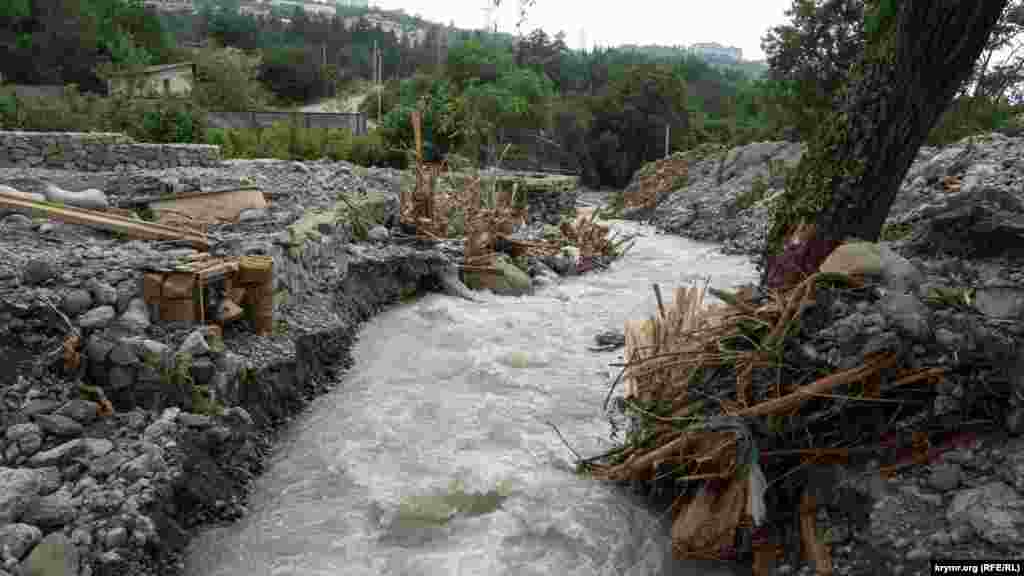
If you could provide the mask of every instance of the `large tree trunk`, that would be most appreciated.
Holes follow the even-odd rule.
[[[765,283],[772,288],[783,287],[816,270],[825,257],[843,240],[854,237],[875,242],[878,238],[900,184],[923,142],[964,81],[968,78],[1008,0],[897,0],[896,12],[877,37],[870,40],[860,67],[854,74],[843,106],[822,126],[788,184],[771,229]],[[803,234],[792,234],[803,225]]]

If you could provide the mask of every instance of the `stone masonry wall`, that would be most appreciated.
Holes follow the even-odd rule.
[[[122,133],[77,133],[0,131],[0,167],[28,167],[62,169],[80,171],[124,171],[140,169],[162,169],[183,166],[215,166],[221,162],[220,147],[211,145],[139,143]]]

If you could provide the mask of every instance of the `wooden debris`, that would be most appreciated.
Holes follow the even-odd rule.
[[[61,206],[30,200],[0,191],[0,210],[6,209],[31,214],[40,214],[72,224],[78,224],[139,239],[152,240],[183,240],[193,247],[204,251],[210,249],[210,243],[205,235],[164,225],[145,222],[100,211]]]

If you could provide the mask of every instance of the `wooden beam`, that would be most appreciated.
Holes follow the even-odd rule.
[[[0,192],[0,208],[14,210],[31,214],[42,214],[68,223],[83,225],[144,240],[183,240],[193,247],[205,251],[211,247],[207,236],[178,228],[140,221],[99,211],[75,208],[34,201]]]

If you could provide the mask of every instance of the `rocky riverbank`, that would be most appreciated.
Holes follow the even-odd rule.
[[[1024,416],[1024,262],[1020,259],[1024,236],[1024,165],[1020,161],[1024,140],[991,133],[941,149],[922,149],[905,179],[886,224],[882,245],[869,245],[839,267],[868,280],[864,288],[819,290],[814,300],[799,308],[800,321],[784,353],[788,365],[837,371],[864,364],[869,355],[885,351],[897,354],[899,369],[936,368],[943,377],[911,387],[899,396],[899,410],[883,405],[856,411],[850,402],[801,417],[820,445],[856,447],[864,455],[851,462],[805,466],[773,487],[783,503],[783,524],[795,525],[798,492],[808,485],[818,504],[815,510],[821,537],[829,546],[835,574],[927,574],[930,558],[1020,558],[1024,553],[1024,518],[1018,504],[1024,495],[1024,469],[1020,461]],[[771,199],[784,185],[786,167],[795,165],[804,150],[799,143],[766,142],[728,150],[703,149],[665,161],[685,164],[685,185],[671,189],[644,191],[655,205],[629,211],[627,216],[650,221],[665,232],[723,244],[729,252],[757,255],[763,242]],[[799,533],[782,531],[770,538],[787,552],[777,573],[814,574],[814,567],[799,555]],[[926,462],[913,459],[912,432],[924,433],[928,449]],[[736,553],[750,552],[749,541],[737,542]],[[880,468],[895,461],[899,467],[881,475]],[[762,450],[784,450],[792,446],[760,446]],[[753,538],[771,534],[772,525]],[[736,386],[735,376],[723,389]]]
[[[238,221],[210,226],[214,256],[270,256],[274,262],[274,327],[268,334],[257,335],[249,319],[217,327],[156,320],[145,298],[141,270],[189,261],[196,251],[173,242],[131,240],[80,226],[17,214],[0,215],[0,362],[7,367],[0,374],[0,576],[180,574],[179,554],[196,530],[244,515],[247,492],[283,424],[336,381],[338,372],[346,367],[359,324],[383,307],[427,290],[453,289],[454,264],[462,254],[459,240],[425,244],[402,236],[396,221],[402,173],[328,162],[230,161],[219,166],[113,173],[14,168],[0,170],[0,182],[25,192],[40,192],[50,183],[69,191],[91,188],[105,192],[111,205],[126,205],[134,196],[257,185],[269,194],[268,208],[243,212]],[[375,222],[363,231],[336,206],[339,193],[364,197]],[[534,258],[529,271],[537,282],[552,281],[557,274]],[[566,274],[582,267],[570,252],[550,260]]]

